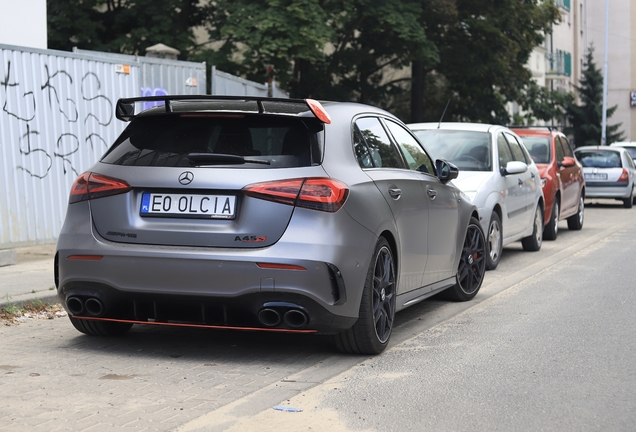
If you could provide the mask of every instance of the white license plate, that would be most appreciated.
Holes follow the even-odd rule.
[[[143,216],[164,216],[198,218],[223,219],[234,219],[236,208],[236,196],[230,195],[210,195],[188,194],[150,193],[143,193],[140,213]]]
[[[608,176],[607,173],[584,173],[584,179],[589,180],[607,180]]]

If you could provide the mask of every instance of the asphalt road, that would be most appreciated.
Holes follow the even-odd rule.
[[[636,255],[636,211],[613,204],[587,205],[583,231],[569,232],[564,221],[558,238],[535,253],[523,252],[519,243],[505,249],[499,269],[488,273],[483,289],[471,303],[453,303],[433,298],[399,313],[390,348],[377,357],[347,356],[336,352],[327,338],[167,328],[135,327],[124,339],[89,338],[78,333],[66,319],[30,322],[0,330],[0,430],[248,431],[373,430],[381,431],[536,430],[636,430],[636,321],[633,317],[636,294],[632,288],[636,270],[632,257]],[[299,412],[277,411],[276,406],[303,409]]]

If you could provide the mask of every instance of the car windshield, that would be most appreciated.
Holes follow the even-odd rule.
[[[546,164],[550,162],[551,156],[550,141],[548,137],[528,136],[521,136],[523,142],[530,154],[533,160],[537,164]]]
[[[463,131],[432,129],[430,130],[420,130],[414,132],[426,149],[430,152],[434,159],[444,159],[456,165],[460,170],[471,171],[492,171],[492,155],[490,139],[490,134],[487,132]]]
[[[576,152],[576,155],[583,167],[608,168],[621,168],[622,166],[619,152],[606,150],[581,150]]]
[[[116,165],[137,166],[211,166],[227,165],[224,161],[236,168],[262,168],[299,167],[321,163],[322,124],[316,120],[273,116],[223,115],[202,113],[196,114],[167,115],[138,117],[134,119],[104,156],[102,162]],[[215,157],[214,155],[233,155],[234,158]]]

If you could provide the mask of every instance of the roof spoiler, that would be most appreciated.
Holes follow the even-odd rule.
[[[263,103],[271,102],[300,103],[306,105],[311,112],[321,121],[327,124],[331,124],[331,118],[322,105],[317,100],[309,99],[274,98],[251,96],[229,96],[207,95],[183,95],[179,96],[175,95],[167,96],[151,96],[145,97],[123,98],[119,99],[116,104],[115,113],[117,119],[128,122],[138,115],[135,112],[135,103],[140,102],[163,102],[166,113],[173,113],[172,101],[221,101],[225,100],[230,101],[256,101],[260,115],[266,112]]]

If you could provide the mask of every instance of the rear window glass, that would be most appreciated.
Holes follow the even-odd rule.
[[[201,158],[200,155],[213,155],[218,154],[244,157],[246,164],[231,164],[237,168],[268,168],[308,166],[321,163],[323,127],[320,122],[310,119],[295,119],[283,117],[239,115],[230,115],[182,114],[184,115],[136,117],[128,126],[102,159],[104,163],[128,166],[211,166],[228,165],[221,160],[215,160],[213,156]],[[199,154],[198,163],[194,163],[189,155]]]
[[[551,155],[550,143],[550,139],[547,137],[534,137],[526,136],[522,138],[523,142],[527,149],[531,157],[535,163],[540,164],[538,163],[549,164]]]
[[[593,150],[587,151],[576,151],[575,154],[583,167],[610,168],[622,168],[620,153],[613,151]]]

